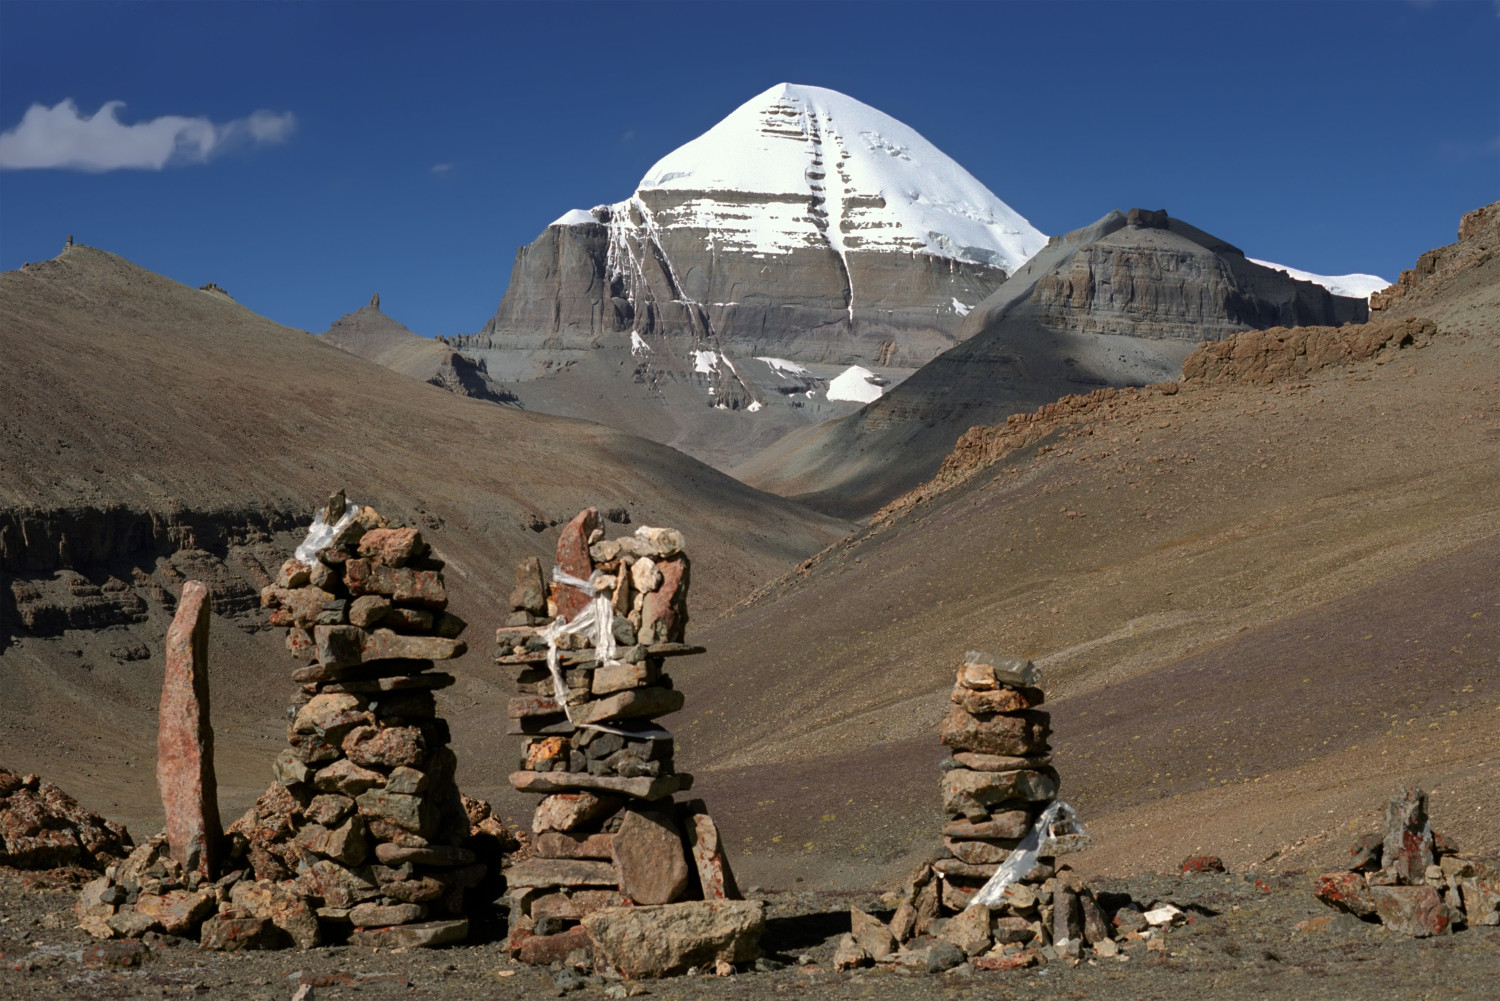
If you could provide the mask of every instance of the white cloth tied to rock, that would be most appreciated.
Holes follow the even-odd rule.
[[[351,524],[360,509],[358,504],[346,500],[346,507],[341,517],[331,526],[325,519],[326,510],[320,510],[310,527],[306,538],[297,548],[294,555],[299,562],[310,565],[316,562],[319,553],[330,546],[334,540]]]
[[[547,663],[554,687],[554,699],[562,708],[567,719],[577,727],[642,739],[659,739],[671,737],[670,733],[662,729],[627,731],[605,725],[574,722],[568,702],[568,689],[561,669],[558,641],[564,634],[580,634],[592,636],[599,666],[619,665],[613,627],[614,612],[610,588],[605,582],[612,578],[597,569],[587,581],[553,566],[552,577],[554,582],[577,588],[592,599],[587,607],[576,615],[571,622],[559,616],[541,634],[548,646]]]
[[[971,907],[977,904],[993,907],[1000,903],[1007,887],[1020,879],[1035,866],[1037,858],[1046,853],[1054,838],[1052,826],[1065,822],[1067,834],[1084,834],[1084,830],[1071,805],[1061,801],[1054,801],[1044,811],[1017,848],[1013,850],[995,873],[975,895],[967,906]]]

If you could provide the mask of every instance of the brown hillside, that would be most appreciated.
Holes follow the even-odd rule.
[[[620,521],[678,526],[694,546],[694,611],[707,616],[840,535],[845,526],[751,489],[663,446],[584,422],[525,413],[425,386],[252,313],[222,296],[188,288],[101,251],[75,245],[54,260],[0,276],[0,590],[0,763],[40,773],[72,790],[85,805],[149,833],[158,815],[152,771],[161,641],[173,596],[187,577],[208,580],[217,597],[211,656],[224,812],[232,815],[265,787],[291,685],[280,633],[260,631],[257,593],[302,536],[313,509],[334,487],[400,521],[419,526],[445,559],[456,611],[471,622],[467,638],[474,652],[457,664],[462,681],[446,695],[468,788],[499,787],[509,769],[513,738],[503,738],[501,685],[487,661],[493,629],[507,613],[514,564],[555,544],[548,527],[593,504]]]
[[[1077,864],[1093,872],[1169,866],[1195,851],[1292,868],[1332,862],[1352,820],[1368,824],[1392,785],[1419,780],[1433,793],[1434,817],[1467,849],[1500,848],[1500,594],[1500,267],[1491,257],[1447,277],[1453,294],[1432,298],[1433,314],[1470,323],[1381,320],[1378,329],[1309,334],[1333,363],[1262,382],[1266,358],[1298,358],[1296,339],[1274,331],[1243,335],[1247,368],[1212,366],[1215,378],[1069,400],[1001,429],[975,430],[942,479],[697,636],[711,651],[700,670],[680,680],[691,710],[675,726],[704,793],[735,806],[723,823],[749,856],[740,868],[767,881],[801,875],[834,885],[860,885],[894,872],[933,842],[938,820],[936,729],[958,659],[968,647],[1028,654],[1045,669],[1063,796],[1079,808],[1097,843]]]

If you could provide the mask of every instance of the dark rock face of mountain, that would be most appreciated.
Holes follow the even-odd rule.
[[[1058,397],[1107,386],[1139,385],[1176,378],[1182,361],[1197,343],[1247,329],[1365,321],[1369,313],[1363,300],[1334,296],[1320,286],[1250,263],[1236,247],[1158,211],[1133,210],[1129,215],[1116,211],[1084,228],[1054,239],[965,319],[957,346],[940,355],[886,395],[851,416],[788,436],[733,471],[748,482],[848,516],[866,514],[932,476],[958,436],[971,425],[1002,423],[1009,414],[1030,410]]]
[[[709,348],[739,356],[771,355],[801,362],[916,367],[955,342],[961,311],[996,290],[1006,277],[1003,269],[924,254],[850,250],[842,255],[828,247],[805,246],[772,256],[744,251],[711,251],[713,231],[693,226],[647,227],[636,205],[595,208],[597,222],[553,225],[517,255],[508,289],[496,313],[479,334],[450,342],[465,353],[484,355],[498,375],[502,365],[507,378],[524,378],[545,368],[545,361],[531,358],[531,366],[494,359],[490,352],[587,351],[627,334],[680,339],[685,347]],[[674,205],[685,204],[696,193],[667,190],[641,193],[653,219],[672,219]],[[634,212],[637,217],[620,222],[614,216]]]

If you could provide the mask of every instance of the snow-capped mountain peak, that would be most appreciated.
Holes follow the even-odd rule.
[[[702,135],[661,158],[644,176],[632,201],[612,208],[625,210],[652,191],[690,196],[665,218],[654,220],[658,226],[694,228],[711,231],[724,249],[783,255],[802,247],[827,246],[843,254],[853,250],[915,252],[1013,271],[1046,244],[1046,237],[954,161],[907,125],[846,95],[824,88],[782,83],[750,99]],[[553,225],[591,221],[587,214],[575,209]]]

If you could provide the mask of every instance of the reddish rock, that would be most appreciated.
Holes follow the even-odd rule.
[[[988,690],[974,691],[958,683],[951,693],[950,700],[965,711],[972,714],[1013,712],[1036,707],[1044,702],[1043,690],[1036,688],[1021,688],[999,687]]]
[[[311,948],[319,943],[319,927],[317,919],[307,902],[282,884],[265,881],[250,882],[242,880],[234,885],[231,892],[231,900],[234,908],[250,916],[267,920],[289,935],[298,948]]]
[[[1002,755],[1033,756],[1045,750],[1050,732],[1050,715],[1044,712],[1028,710],[1006,715],[974,716],[955,706],[944,719],[940,733],[942,743],[955,750]]]
[[[99,870],[127,854],[131,841],[123,828],[83,808],[61,789],[32,775],[23,776],[0,768],[0,865],[24,869],[44,869],[79,865]]]
[[[612,842],[612,852],[622,894],[639,904],[654,905],[671,903],[679,898],[687,886],[689,871],[681,834],[675,821],[668,810],[630,807],[623,812],[621,825]]]
[[[683,809],[685,837],[689,854],[696,869],[703,899],[742,899],[722,843],[717,826],[707,812],[702,800],[694,800],[686,804]]]
[[[420,730],[415,727],[391,727],[381,728],[362,726],[353,730],[343,739],[342,747],[349,760],[356,765],[368,767],[375,766],[390,768],[401,766],[415,767],[421,764],[425,755],[425,744]]]
[[[1220,873],[1225,872],[1223,860],[1216,856],[1202,855],[1188,857],[1180,864],[1179,871],[1181,875],[1209,872]]]
[[[200,923],[215,911],[217,904],[216,896],[212,890],[202,890],[195,892],[174,890],[162,895],[141,894],[135,903],[136,911],[154,919],[167,934],[186,937],[196,937]]]
[[[537,857],[561,859],[612,859],[613,834],[604,833],[594,834],[578,834],[550,831],[538,835],[534,840],[534,852]]]
[[[611,908],[599,911],[582,919],[598,959],[627,978],[670,976],[709,964],[747,962],[760,957],[759,941],[765,929],[765,904],[760,901],[718,901],[690,901],[660,906]]]
[[[587,581],[593,573],[593,564],[589,551],[590,535],[601,527],[597,508],[588,508],[578,514],[563,528],[558,541],[556,553],[556,564],[559,570]],[[591,597],[574,587],[558,583],[555,593],[558,615],[570,621],[590,603]]]
[[[1455,915],[1434,888],[1425,886],[1376,886],[1368,888],[1374,901],[1375,912],[1387,929],[1418,938],[1450,933]]]
[[[216,875],[223,834],[218,809],[210,713],[207,647],[211,606],[208,587],[197,580],[186,582],[166,639],[166,660],[159,719],[157,778],[166,818],[166,831],[172,857],[187,869],[211,878]]]
[[[361,537],[358,547],[359,555],[378,563],[397,568],[405,566],[409,562],[426,554],[428,547],[416,528],[381,528],[368,531]]]
[[[210,917],[202,923],[200,935],[200,947],[206,950],[219,951],[236,951],[244,949],[280,949],[286,942],[286,936],[271,920],[239,911],[231,910]]]
[[[984,972],[996,972],[1023,969],[1037,964],[1041,960],[1040,952],[1035,949],[1025,949],[1018,953],[1006,956],[982,956],[973,958],[969,963],[974,970]]]
[[[1375,913],[1375,902],[1365,876],[1356,872],[1337,872],[1320,875],[1315,893],[1317,898],[1332,907],[1362,917],[1369,917]]]
[[[512,947],[521,962],[531,965],[547,965],[563,961],[573,950],[581,949],[592,952],[592,944],[585,928],[580,925],[557,934],[549,935],[526,935],[516,944],[513,940]]]
[[[657,589],[644,595],[641,627],[638,633],[638,641],[646,644],[683,642],[688,621],[687,600],[690,578],[690,563],[685,553],[672,558],[657,560],[656,565],[662,576],[662,583]]]

